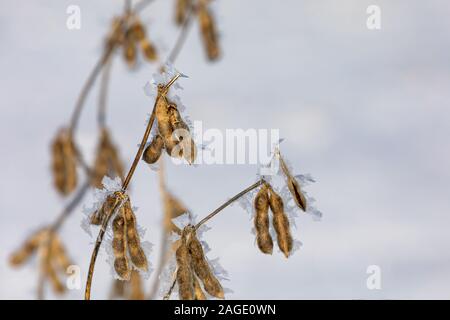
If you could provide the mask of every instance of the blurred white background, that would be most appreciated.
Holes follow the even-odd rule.
[[[191,77],[182,83],[185,89],[182,96],[192,120],[202,120],[205,128],[278,128],[285,139],[282,151],[298,171],[312,174],[318,182],[307,189],[325,216],[319,223],[306,216],[299,217],[297,234],[304,246],[288,261],[277,252],[272,256],[261,255],[255,246],[248,214],[237,206],[227,209],[210,223],[212,229],[204,236],[212,249],[210,257],[218,256],[231,277],[227,287],[235,291],[227,298],[244,299],[310,299],[316,298],[371,299],[450,298],[450,165],[450,64],[449,60],[450,8],[448,1],[326,0],[218,0],[214,6],[218,20],[224,54],[222,60],[214,64],[206,63],[196,24],[175,67]],[[24,1],[0,1],[1,158],[0,299],[35,298],[37,279],[36,260],[18,271],[8,267],[8,256],[32,230],[54,219],[65,203],[54,191],[50,174],[50,142],[58,128],[67,122],[82,84],[97,59],[112,16],[121,12],[124,3],[118,0]],[[113,66],[108,121],[128,167],[141,137],[152,102],[142,89],[157,67],[144,62],[137,72],[129,72],[121,59],[116,59]],[[207,214],[228,198],[253,182],[257,168],[251,165],[217,166],[193,168],[168,166],[168,182],[172,191],[200,216]],[[140,224],[147,228],[146,239],[157,245],[150,259],[154,263],[157,258],[161,212],[157,175],[142,163],[137,169],[131,190]],[[178,34],[173,22],[173,1],[156,0],[142,15],[151,37],[166,54]],[[82,215],[80,206],[63,228],[62,235],[72,257],[83,269],[83,283],[92,248],[91,239],[80,227]],[[97,137],[95,118],[98,91],[95,87],[87,102],[77,137],[88,159],[92,159]],[[92,298],[107,298],[112,280],[104,253],[97,261]],[[73,4],[81,7],[81,30],[71,31],[66,28],[67,7]],[[368,265],[379,265],[382,273],[382,290],[367,290]],[[373,3],[381,8],[381,30],[368,30],[366,8]],[[71,292],[63,298],[82,299],[81,290]]]

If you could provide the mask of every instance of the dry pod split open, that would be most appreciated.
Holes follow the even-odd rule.
[[[92,185],[98,188],[102,188],[102,180],[104,176],[119,176],[123,181],[123,174],[124,172],[122,163],[119,158],[118,152],[114,144],[112,143],[109,132],[105,127],[102,130],[99,144],[97,148],[97,153],[93,171],[92,181]]]
[[[70,194],[76,187],[77,183],[77,172],[76,168],[77,160],[77,156],[71,133],[65,127],[59,130],[52,144],[52,164],[54,183],[55,187],[61,194],[66,195]]]
[[[293,239],[290,230],[289,221],[287,216],[284,210],[284,206],[282,198],[269,186],[269,202],[270,208],[273,214],[273,225],[277,235],[277,239],[278,245],[280,249],[288,259],[293,247]]]
[[[283,172],[286,177],[287,183],[288,188],[296,204],[301,210],[306,211],[307,209],[307,203],[306,198],[303,193],[297,180],[293,177],[288,168],[280,153],[278,151],[278,155],[280,160],[281,167]]]
[[[22,266],[33,254],[37,253],[39,259],[40,269],[43,279],[48,279],[55,293],[59,294],[65,291],[65,287],[60,279],[60,274],[65,275],[68,267],[72,264],[57,234],[47,229],[41,229],[29,237],[20,248],[11,255],[10,260],[11,265],[16,266]]]
[[[207,55],[208,59],[212,61],[217,59],[220,55],[220,51],[218,43],[218,37],[214,18],[211,12],[208,7],[208,0],[200,0],[198,7],[198,15],[203,42]]]
[[[255,214],[254,223],[256,234],[257,245],[261,251],[266,254],[272,254],[273,250],[273,241],[269,231],[269,200],[268,187],[264,184],[263,184],[257,194],[254,201]]]

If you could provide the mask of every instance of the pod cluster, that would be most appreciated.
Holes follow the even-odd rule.
[[[72,136],[68,129],[62,127],[58,132],[52,143],[52,169],[54,184],[56,188],[62,195],[67,196],[77,187],[77,155]]]
[[[224,299],[224,292],[220,283],[213,273],[207,261],[201,244],[197,237],[194,226],[189,225],[183,229],[179,245],[176,251],[176,260],[177,264],[176,281],[178,285],[179,295],[180,299],[185,300],[206,300],[205,292],[212,296],[220,299]]]
[[[176,104],[170,101],[163,95],[159,95],[156,102],[155,114],[158,126],[158,131],[144,151],[142,159],[149,164],[156,163],[161,155],[164,148],[171,157],[178,158],[183,158],[190,164],[195,162],[197,151],[195,143],[192,137],[188,126],[183,119]]]
[[[42,229],[28,237],[20,248],[13,252],[10,258],[10,264],[13,266],[20,266],[24,264],[36,253],[38,254],[41,271],[42,275],[51,283],[53,291],[59,294],[65,292],[65,287],[59,276],[66,274],[67,269],[72,263],[67,255],[66,251],[57,234],[47,229]]]
[[[210,0],[177,0],[175,10],[175,23],[180,26],[185,23],[189,11],[196,13],[199,23],[202,40],[205,50],[207,56],[210,61],[213,61],[219,58],[220,54],[216,25],[214,17],[209,7]]]
[[[96,156],[91,179],[92,179],[91,184],[95,187],[102,188],[102,180],[104,176],[119,176],[123,181],[124,172],[123,165],[119,157],[118,151],[115,146],[112,142],[109,132],[106,128],[103,128],[101,134],[99,143],[97,147]]]
[[[272,223],[277,236],[277,242],[280,249],[286,257],[289,257],[293,247],[293,240],[290,229],[288,218],[284,210],[284,204],[280,195],[278,195],[268,183],[264,183],[261,187],[256,196],[254,201],[255,215],[254,222],[256,233],[257,244],[262,253],[268,254],[272,254],[273,248],[273,240],[269,231],[269,208],[272,213]]]
[[[156,61],[158,58],[157,49],[147,36],[145,28],[137,15],[131,13],[122,17],[118,17],[113,20],[110,34],[107,39],[107,47],[109,48],[122,47],[124,60],[126,61],[129,67],[134,67],[136,64],[138,51],[139,49],[146,60],[150,61]]]
[[[131,275],[133,268],[144,271],[148,271],[148,263],[144,251],[141,246],[140,238],[137,229],[136,217],[132,209],[129,197],[118,191],[108,196],[100,209],[93,213],[91,217],[91,223],[98,225],[103,224],[110,215],[115,215],[112,224],[113,237],[112,246],[114,257],[114,268],[120,278],[124,280],[130,280]]]

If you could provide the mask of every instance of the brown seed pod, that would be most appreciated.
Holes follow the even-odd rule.
[[[212,15],[205,2],[200,2],[198,9],[198,15],[203,43],[209,60],[212,61],[216,60],[220,54],[220,50],[218,44],[218,38],[214,19]]]
[[[118,152],[111,140],[109,132],[106,128],[103,128],[101,133],[100,142],[97,148],[97,153],[93,171],[92,181],[92,185],[98,188],[102,188],[102,181],[104,176],[119,176],[123,180],[124,171],[122,163],[119,158]]]
[[[24,243],[19,249],[12,253],[10,260],[10,264],[13,266],[19,266],[23,264],[30,258],[33,253],[35,253],[39,246],[43,241],[46,235],[46,230],[41,230],[31,235],[28,239],[26,239]]]
[[[206,300],[206,297],[202,289],[201,285],[197,276],[193,275],[194,281],[194,294],[195,300]]]
[[[126,281],[118,280],[120,279],[115,279],[113,282],[113,283],[109,297],[112,301],[112,299],[121,298],[125,297],[125,291],[126,293],[125,287]]]
[[[164,141],[162,137],[158,134],[153,138],[151,142],[146,148],[143,154],[142,158],[146,163],[151,164],[157,162],[161,155],[162,151],[164,147]]]
[[[66,251],[57,234],[53,234],[52,236],[52,240],[51,247],[52,258],[58,266],[63,272],[67,272],[66,271],[72,263],[68,256],[67,255]]]
[[[148,266],[147,259],[143,250],[141,247],[139,235],[137,231],[136,222],[136,218],[132,210],[130,200],[127,200],[123,206],[126,228],[126,232],[128,251],[131,260],[133,264],[136,268],[144,271],[148,271]]]
[[[52,264],[52,260],[53,256],[52,253],[51,246],[44,245],[40,247],[40,255],[41,271],[49,280],[55,293],[60,294],[64,292],[65,288],[59,278],[57,273],[54,268]],[[48,233],[45,235],[48,237],[53,236]],[[47,244],[47,237],[44,243]]]
[[[77,183],[77,177],[76,166],[77,160],[75,147],[70,132],[65,128],[61,128],[58,133],[52,144],[52,159],[53,163],[52,166],[53,170],[54,184],[56,188],[61,194],[66,195],[70,194],[76,187]]]
[[[289,190],[293,197],[296,204],[301,210],[306,211],[307,209],[307,203],[306,198],[302,192],[298,183],[293,177],[288,177],[287,180],[287,185]]]
[[[185,123],[180,114],[177,105],[173,103],[169,103],[168,109],[169,117],[169,121],[172,127],[173,133],[175,139],[183,143],[178,143],[174,150],[176,154],[180,154],[190,164],[194,163],[197,155],[197,149],[194,141],[191,136],[189,126]]]
[[[269,202],[270,208],[273,214],[273,225],[277,235],[277,239],[278,245],[280,249],[284,254],[288,258],[291,251],[293,247],[293,241],[292,236],[290,231],[289,222],[288,218],[284,211],[284,206],[282,198],[269,186]]]
[[[203,249],[201,244],[196,235],[195,230],[192,230],[190,236],[188,245],[190,254],[192,259],[192,266],[196,274],[203,283],[205,291],[211,295],[217,298],[222,299],[224,298],[224,292],[222,287],[220,283],[214,275],[210,268],[208,263],[204,255]]]
[[[122,24],[123,22],[121,17],[114,17],[112,21],[110,32],[107,38],[106,39],[106,45],[107,49],[110,49],[123,43],[124,35],[123,25]]]
[[[148,61],[154,61],[158,59],[158,56],[156,48],[152,42],[148,39],[146,38],[141,40],[140,40],[139,44],[140,44],[141,49],[144,56]]]
[[[128,32],[127,33],[124,40],[123,47],[123,52],[124,58],[130,68],[134,67],[136,63],[136,59],[137,53],[136,46],[135,42],[130,39],[130,36]]]
[[[165,148],[167,152],[170,156],[178,157],[178,158],[182,156],[182,154],[172,152],[178,143],[173,136],[173,129],[170,120],[169,116],[168,109],[169,104],[167,100],[164,96],[159,96],[158,99],[155,112],[156,118],[158,122],[158,130],[164,141]]]
[[[142,281],[141,276],[138,271],[134,270],[133,270],[131,274],[131,277],[129,285],[130,288],[129,297],[132,300],[144,300],[145,296],[142,286]]]
[[[123,206],[119,212],[119,213],[114,219],[112,225],[113,233],[113,237],[112,246],[115,259],[114,262],[114,266],[115,270],[121,279],[128,280],[130,279],[131,270],[128,262],[127,253],[127,226],[125,222],[125,214]]]
[[[176,4],[175,13],[175,23],[180,26],[183,24],[186,18],[187,12],[189,8],[192,4],[192,0],[177,0]]]
[[[179,294],[180,299],[185,300],[193,300],[195,296],[194,285],[194,275],[191,268],[191,259],[187,245],[186,233],[183,231],[183,237],[177,250],[176,251],[176,257],[177,265],[176,280],[178,284]]]
[[[263,185],[260,189],[255,198],[254,203],[255,213],[254,224],[256,232],[257,244],[262,253],[268,254],[272,254],[273,250],[273,241],[269,231],[269,200],[268,189],[266,185]]]
[[[307,209],[307,203],[306,198],[301,190],[300,186],[295,178],[293,177],[288,168],[280,153],[278,152],[279,157],[282,170],[287,180],[287,185],[290,192],[293,197],[296,204],[301,210],[306,211]]]
[[[98,225],[102,224],[104,218],[112,214],[112,211],[118,202],[119,201],[115,194],[110,194],[112,195],[108,195],[106,199],[100,208],[92,214],[90,220],[91,224]]]
[[[127,32],[128,32],[129,39],[135,42],[138,42],[144,39],[145,39],[146,33],[145,28],[137,17],[133,17],[133,21],[130,26]]]

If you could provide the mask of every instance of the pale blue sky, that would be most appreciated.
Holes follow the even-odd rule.
[[[283,152],[298,171],[311,173],[318,181],[308,189],[325,217],[319,223],[303,215],[297,222],[303,247],[287,261],[280,255],[264,256],[257,251],[247,214],[236,206],[228,209],[209,224],[213,229],[204,236],[212,249],[210,257],[219,256],[231,279],[227,286],[236,292],[229,298],[347,298],[450,298],[450,200],[450,120],[449,1],[429,1],[300,0],[219,0],[215,6],[222,36],[223,59],[215,65],[206,64],[196,26],[192,31],[176,67],[191,77],[183,82],[183,99],[193,120],[202,120],[206,128],[279,128],[284,139]],[[32,229],[54,218],[65,203],[51,188],[49,143],[59,126],[68,120],[81,85],[97,58],[111,16],[121,11],[123,2],[116,0],[26,1],[18,0],[0,2],[0,84],[2,95],[0,126],[2,157],[0,257],[0,298],[32,298],[37,277],[35,264],[18,271],[10,269],[6,262],[7,256]],[[113,67],[108,120],[128,165],[131,161],[153,103],[141,90],[156,68],[146,63],[136,72],[128,73],[121,59],[116,59]],[[169,185],[199,217],[205,215],[225,200],[254,181],[256,166],[169,167]],[[146,240],[158,244],[160,208],[156,174],[140,165],[131,190],[140,223],[148,229]],[[178,32],[172,23],[173,1],[157,1],[145,11],[143,21],[149,25],[149,34],[161,48],[170,48]],[[64,227],[62,235],[75,261],[86,269],[92,248],[89,237],[79,228],[82,216],[80,208]],[[82,117],[78,138],[90,160],[96,141],[95,111],[97,92],[94,88]],[[93,296],[106,299],[111,279],[108,266],[101,257],[97,266]],[[66,7],[71,4],[80,5],[82,17],[82,30],[69,32],[66,27]],[[378,32],[366,29],[366,7],[372,4],[380,5],[382,12],[382,28]],[[382,290],[371,291],[366,288],[366,267],[379,264],[382,271]],[[74,291],[67,298],[81,299],[82,291]],[[153,261],[159,256],[155,251],[149,259]]]

